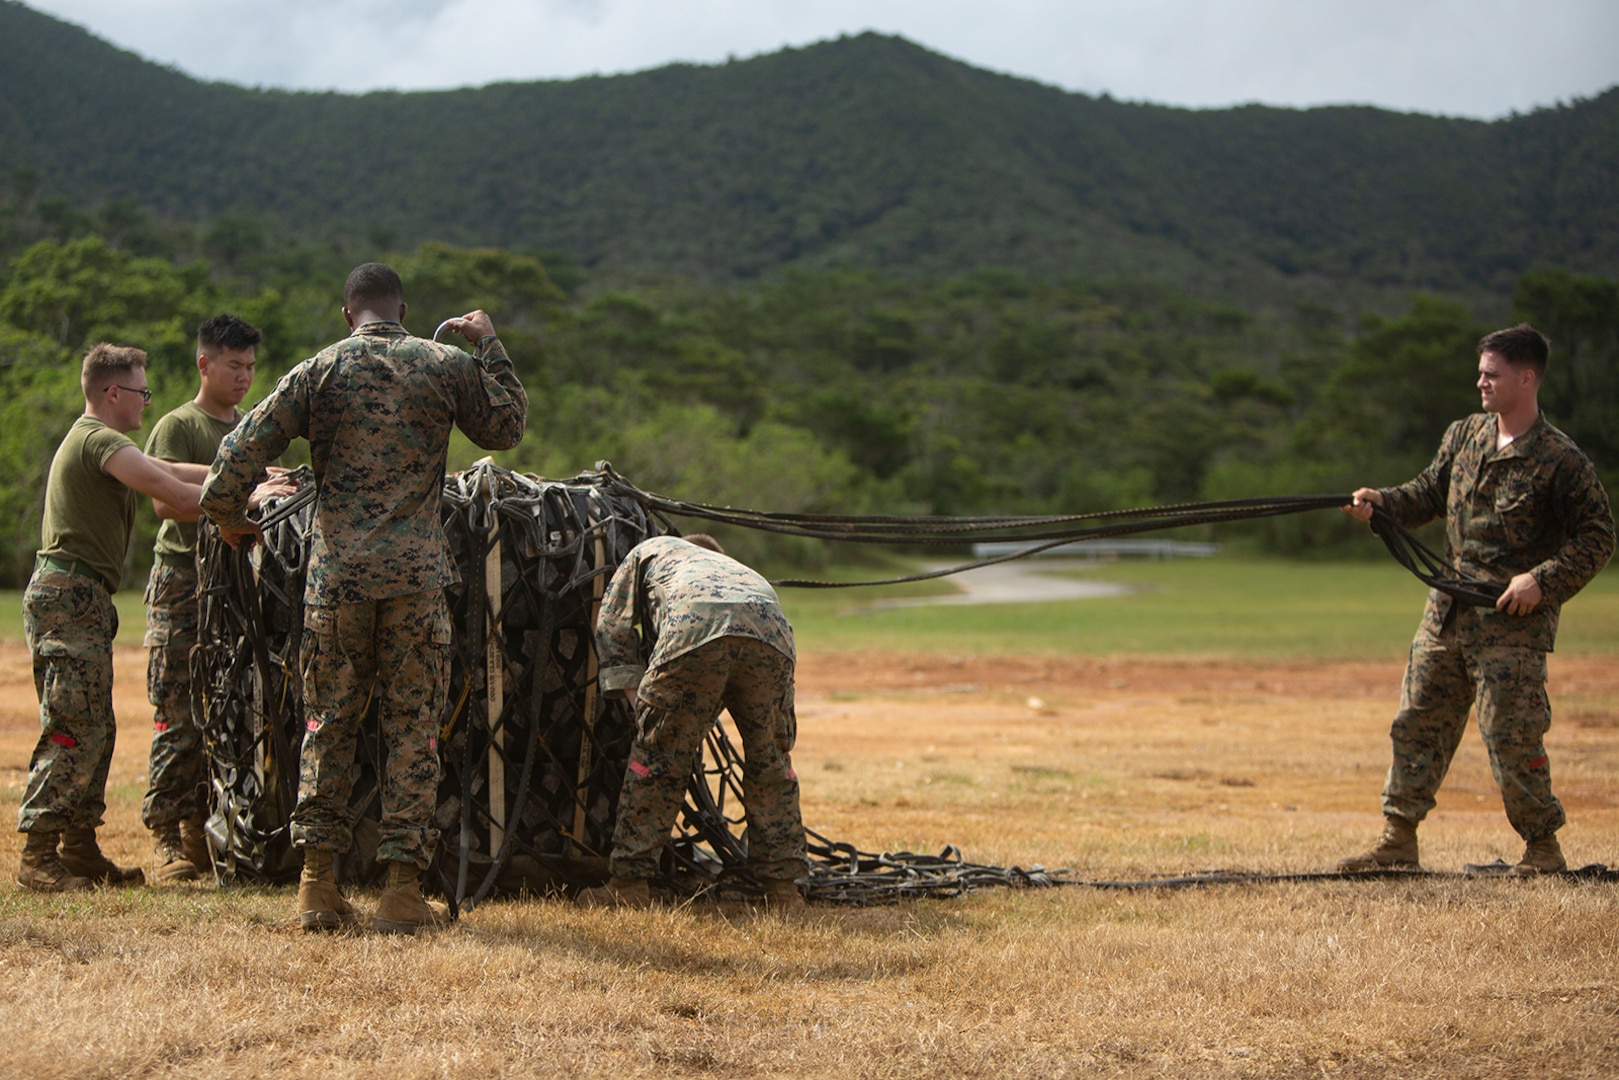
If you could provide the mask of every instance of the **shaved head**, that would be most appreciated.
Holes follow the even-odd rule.
[[[356,313],[369,310],[380,314],[394,312],[404,301],[402,281],[396,271],[386,264],[371,262],[355,267],[346,279],[343,295],[344,306],[350,311]]]

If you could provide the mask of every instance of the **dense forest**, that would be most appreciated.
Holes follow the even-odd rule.
[[[1474,343],[1485,330],[1527,317],[1555,339],[1545,407],[1613,480],[1619,476],[1619,237],[1612,194],[1619,176],[1619,93],[1491,124],[1355,109],[1186,111],[1098,100],[975,70],[898,40],[869,35],[723,66],[439,94],[296,95],[200,83],[115,50],[80,30],[0,0],[0,447],[0,580],[19,585],[29,574],[49,457],[81,406],[77,360],[97,339],[136,344],[152,353],[153,419],[195,393],[192,333],[202,318],[230,309],[265,328],[256,399],[282,371],[343,333],[338,292],[350,265],[384,257],[405,276],[414,333],[476,306],[490,310],[532,396],[529,437],[503,464],[567,477],[605,458],[644,488],[694,500],[785,511],[915,513],[1090,511],[1205,498],[1333,492],[1405,479],[1427,461],[1448,421],[1476,409]],[[1371,549],[1363,529],[1336,513],[1278,519],[1223,533],[1302,555]],[[738,553],[777,566],[824,563],[830,553],[813,543],[739,535]],[[144,513],[131,573],[149,560],[151,516]],[[480,456],[458,442],[452,466]]]
[[[605,457],[644,488],[692,500],[785,511],[861,513],[1080,512],[1204,498],[1347,491],[1358,483],[1400,482],[1425,463],[1448,421],[1476,409],[1473,344],[1489,326],[1458,300],[1418,294],[1401,314],[1346,321],[1332,308],[1308,304],[1258,314],[1149,283],[1047,283],[994,269],[923,282],[852,269],[796,271],[744,288],[671,282],[616,289],[563,264],[554,276],[533,256],[431,243],[388,256],[407,281],[413,332],[427,334],[445,316],[481,306],[492,312],[532,397],[529,438],[502,463],[551,476],[570,476]],[[55,445],[82,406],[76,375],[84,346],[101,338],[138,344],[152,353],[153,418],[195,393],[191,331],[208,314],[232,309],[266,329],[259,388],[342,332],[338,294],[347,263],[305,252],[241,276],[193,252],[137,255],[90,229],[68,239],[42,238],[11,257],[0,284],[0,575],[17,584],[26,578],[37,539],[44,478]],[[1558,348],[1544,399],[1549,415],[1579,440],[1611,482],[1619,467],[1619,281],[1546,269],[1519,279],[1513,307],[1553,335]],[[1356,525],[1326,513],[1257,523],[1245,533],[1276,550],[1305,554],[1367,547]],[[818,564],[829,557],[817,544],[735,536],[738,552],[776,566]],[[124,206],[117,211],[127,234],[150,228]],[[149,558],[150,515],[131,570]],[[457,443],[451,465],[467,465],[479,452]]]

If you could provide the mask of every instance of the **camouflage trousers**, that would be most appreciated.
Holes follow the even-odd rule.
[[[433,856],[438,834],[433,824],[439,781],[438,732],[447,696],[452,626],[442,590],[431,590],[369,602],[307,607],[300,659],[306,729],[301,751],[299,792],[291,820],[293,841],[301,846],[346,853],[352,845],[350,806],[358,735],[372,698],[376,699],[377,735],[384,752],[379,766],[382,802],[377,860],[412,863],[424,869]]]
[[[97,579],[41,568],[35,571],[23,595],[24,625],[40,707],[41,734],[31,757],[25,791],[17,814],[20,832],[100,826],[105,810],[105,787],[117,735],[112,703],[112,644],[119,621],[108,591]]]
[[[1510,824],[1527,841],[1554,834],[1566,821],[1564,809],[1552,792],[1549,761],[1543,740],[1552,720],[1546,691],[1547,661],[1544,651],[1518,646],[1487,646],[1458,642],[1449,625],[1436,636],[1421,634],[1413,643],[1403,685],[1400,707],[1391,727],[1393,758],[1382,796],[1383,812],[1420,822],[1435,805],[1435,797],[1465,731],[1470,708],[1476,704],[1478,725]]]
[[[143,644],[149,648],[147,687],[149,701],[155,708],[149,760],[149,786],[141,808],[142,823],[154,830],[186,820],[199,820],[206,815],[208,802],[207,769],[203,738],[191,712],[190,654],[198,639],[199,611],[196,568],[165,565],[161,560],[153,566],[145,595],[146,631]]]
[[[763,878],[799,878],[808,870],[798,782],[789,757],[796,740],[793,660],[761,640],[732,635],[713,641],[649,672],[638,689],[637,733],[623,782],[610,859],[611,874],[623,878],[651,878],[658,873],[661,853],[671,834],[704,737],[724,707],[728,709],[744,746],[743,795],[750,869]]]

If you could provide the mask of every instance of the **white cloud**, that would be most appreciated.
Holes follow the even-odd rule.
[[[27,0],[32,6],[82,24],[114,43],[206,79],[309,89],[433,88],[635,71],[678,61],[714,63],[870,29],[898,34],[966,62],[1080,91],[1181,105],[1370,103],[1398,109],[1488,117],[1595,93],[1619,82],[1619,3],[1606,0],[931,0],[411,0]]]

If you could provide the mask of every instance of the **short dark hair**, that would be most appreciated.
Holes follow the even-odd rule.
[[[683,536],[680,538],[691,544],[717,553],[724,554],[723,549],[714,537],[705,533],[696,533]]]
[[[81,387],[88,401],[91,394],[104,389],[137,368],[145,368],[149,355],[139,348],[115,345],[103,342],[93,346],[84,357],[81,370]]]
[[[223,350],[237,351],[255,347],[262,342],[263,335],[260,330],[234,314],[226,312],[217,315],[201,323],[197,330],[198,353],[212,356]]]
[[[1538,377],[1543,377],[1548,363],[1550,343],[1547,337],[1528,323],[1521,323],[1511,327],[1495,331],[1483,337],[1478,344],[1478,353],[1495,352],[1516,368],[1531,367]]]
[[[394,269],[384,263],[370,262],[355,267],[346,278],[343,294],[343,305],[353,312],[369,309],[375,311],[402,303],[404,294],[402,280]]]

